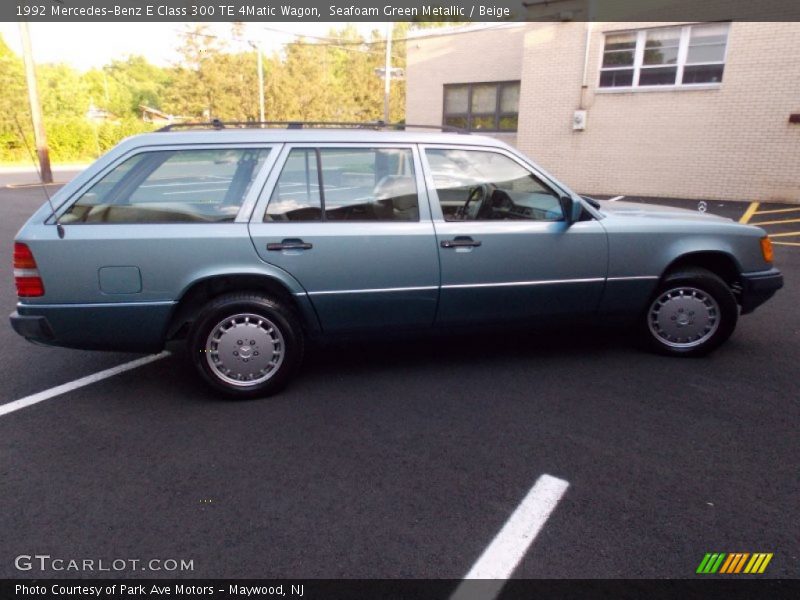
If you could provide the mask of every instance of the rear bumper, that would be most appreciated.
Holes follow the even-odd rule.
[[[759,306],[772,297],[776,291],[783,287],[783,276],[778,269],[773,268],[767,271],[752,273],[741,274],[741,286],[740,301],[742,314],[747,314],[752,312]]]
[[[115,303],[46,305],[21,303],[17,304],[17,311],[10,316],[11,325],[15,332],[32,342],[79,349],[139,352],[156,352],[162,349],[165,342],[165,334],[175,303],[170,302]]]
[[[46,317],[37,315],[21,315],[16,311],[10,315],[10,323],[15,332],[21,336],[31,341],[46,343],[51,342],[54,338],[53,331]]]

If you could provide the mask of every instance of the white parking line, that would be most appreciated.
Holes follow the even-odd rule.
[[[488,600],[496,597],[521,560],[566,491],[569,485],[567,481],[545,474],[540,477],[502,528],[467,574],[449,600],[473,600],[478,597]],[[479,584],[469,580],[489,580]]]
[[[161,359],[171,355],[167,350],[159,354],[143,357],[81,378],[11,402],[0,406],[0,416],[5,415],[60,395],[139,367]]]
[[[609,199],[609,201],[614,202],[622,199],[626,196],[619,195],[621,196],[616,196],[612,198]]]
[[[162,187],[180,187],[202,185],[212,185],[221,183],[217,181],[213,182],[203,181],[198,182],[184,182],[164,184],[156,184],[144,185],[140,186],[140,189],[146,189]],[[224,181],[228,182],[232,181],[231,179],[227,179]]]
[[[225,191],[230,188],[211,188],[209,189],[199,189],[183,191],[168,192],[164,192],[161,194],[165,196],[170,195],[197,194],[219,191]]]

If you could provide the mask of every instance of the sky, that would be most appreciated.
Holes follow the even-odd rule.
[[[130,55],[143,55],[149,61],[160,66],[168,66],[178,61],[177,48],[181,42],[179,35],[183,28],[183,23],[33,23],[29,25],[34,56],[36,63],[64,62],[82,71],[101,66],[116,58],[123,58]],[[282,23],[245,23],[244,37],[260,44],[267,54],[279,49],[281,45],[296,39],[295,34],[326,36],[331,28],[343,28],[347,23]],[[0,34],[15,53],[22,54],[18,23],[0,23]],[[211,33],[225,37],[231,37],[231,23],[210,23]],[[368,35],[372,29],[385,30],[386,25],[382,23],[356,23],[361,35]],[[271,30],[278,30],[289,33],[278,33]]]

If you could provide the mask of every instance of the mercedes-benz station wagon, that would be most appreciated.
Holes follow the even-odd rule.
[[[653,349],[670,355],[695,356],[709,352],[731,336],[739,315],[752,311],[782,286],[782,276],[772,265],[772,248],[764,230],[711,215],[665,207],[600,201],[580,196],[517,151],[490,137],[381,128],[222,128],[217,125],[141,135],[127,139],[58,191],[19,231],[14,245],[14,270],[19,302],[10,322],[19,334],[35,342],[81,349],[158,352],[170,341],[184,339],[197,372],[213,387],[234,397],[266,396],[282,387],[298,369],[306,341],[372,332],[381,336],[393,330],[430,330],[545,322],[582,317],[630,322]]]

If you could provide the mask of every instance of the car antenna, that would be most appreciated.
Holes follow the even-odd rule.
[[[23,131],[16,114],[15,113],[14,118],[22,140],[26,147],[31,158],[41,186],[46,197],[51,210],[51,216],[54,220],[59,238],[63,240],[65,233],[64,228],[60,222],[46,185],[43,181],[36,159]]]

